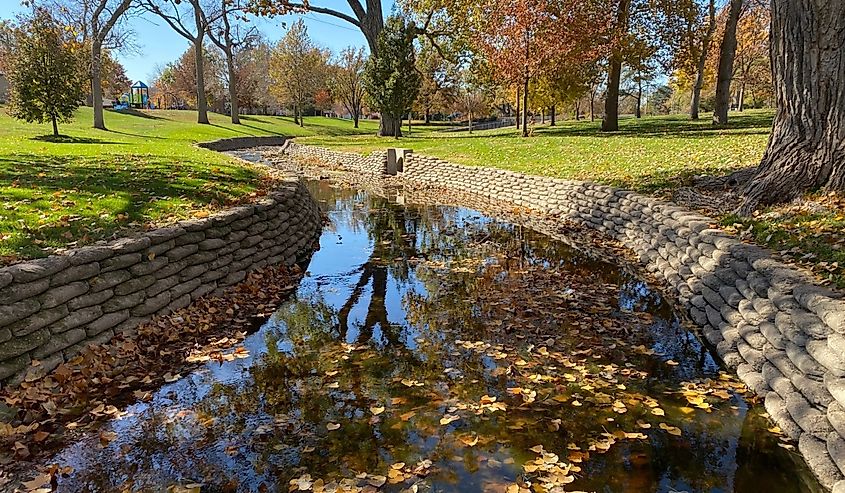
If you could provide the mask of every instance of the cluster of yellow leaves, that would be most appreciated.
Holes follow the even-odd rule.
[[[352,477],[327,482],[321,478],[313,478],[309,472],[289,481],[289,491],[312,491],[316,493],[372,493],[387,485],[399,484],[411,480],[422,478],[428,475],[433,464],[431,460],[425,459],[413,465],[409,465],[403,462],[397,462],[390,465],[384,475],[361,472]],[[417,493],[419,487],[413,483],[410,487],[403,489],[401,493]]]

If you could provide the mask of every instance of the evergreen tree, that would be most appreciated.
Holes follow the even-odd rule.
[[[13,117],[30,122],[52,122],[53,135],[58,136],[58,123],[71,121],[75,111],[84,95],[85,75],[81,68],[81,46],[74,40],[69,31],[63,28],[46,9],[37,9],[32,16],[16,33],[16,45],[8,75],[11,87],[9,112]]]
[[[390,129],[383,125],[380,129],[381,136],[393,135],[398,138],[401,134],[401,123],[402,115],[409,111],[418,94],[421,82],[419,73],[415,69],[416,61],[414,43],[416,33],[415,28],[399,16],[392,16],[387,20],[384,30],[378,35],[378,57],[371,57],[367,63],[364,79],[365,88],[372,104],[381,113],[382,117],[394,122]]]

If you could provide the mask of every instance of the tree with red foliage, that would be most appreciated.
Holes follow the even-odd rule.
[[[607,0],[487,0],[478,4],[478,19],[483,19],[472,32],[471,38],[489,60],[495,74],[503,83],[521,85],[523,116],[522,136],[527,136],[527,111],[531,80],[546,71],[553,72],[564,66],[579,64],[599,58],[605,49],[609,26],[607,14],[609,10]]]

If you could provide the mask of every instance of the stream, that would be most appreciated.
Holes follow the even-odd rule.
[[[667,492],[822,492],[795,449],[780,437],[739,381],[724,372],[656,290],[620,267],[586,257],[561,242],[466,208],[425,204],[402,204],[360,190],[312,180],[306,183],[330,219],[295,295],[242,343],[245,357],[225,362],[210,362],[125,409],[126,414],[102,426],[117,437],[106,445],[90,433],[59,452],[50,462],[73,468],[59,483],[59,491],[256,491],[528,492],[533,491]]]

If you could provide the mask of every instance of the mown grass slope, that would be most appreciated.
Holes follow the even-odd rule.
[[[471,133],[439,132],[430,128],[420,129],[395,142],[369,135],[320,135],[301,138],[299,142],[365,153],[390,146],[400,146],[410,148],[417,152],[464,164],[498,167],[526,173],[570,179],[590,180],[645,191],[675,186],[679,182],[694,174],[723,174],[733,170],[757,164],[766,146],[773,113],[759,110],[731,114],[731,124],[724,128],[714,128],[708,118],[693,122],[685,115],[656,116],[639,119],[622,118],[619,132],[600,132],[600,121],[559,121],[556,126],[538,125],[532,129],[533,137],[523,139],[514,127]]]
[[[299,135],[343,135],[354,131],[351,122],[324,118],[308,118],[304,128],[295,125],[289,118],[245,116],[240,126],[232,125],[226,116],[210,114],[211,125],[196,125],[196,114],[190,111],[106,112],[107,132],[90,128],[92,119],[91,108],[80,108],[74,122],[60,126],[61,138],[52,138],[48,125],[32,125],[12,119],[0,107],[0,197],[4,206],[0,216],[0,255],[8,260],[46,255],[58,248],[72,247],[109,237],[126,229],[136,229],[198,213],[204,209],[221,207],[249,196],[268,184],[265,172],[215,152],[197,148],[194,143],[236,136]],[[375,132],[377,122],[362,122],[361,132]]]

